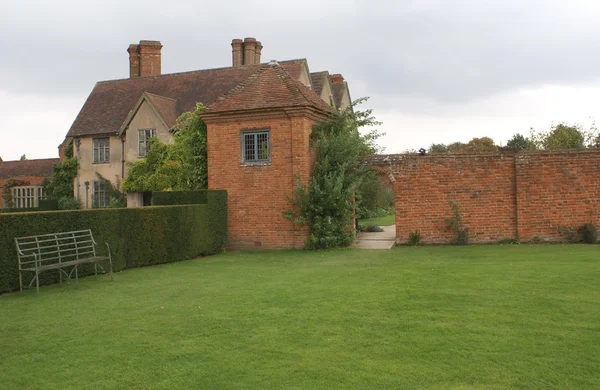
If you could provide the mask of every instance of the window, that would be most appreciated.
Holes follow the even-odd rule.
[[[102,180],[98,180],[93,182],[93,190],[92,207],[96,208],[97,207],[107,207],[110,202],[110,196],[109,185],[106,181]]]
[[[39,200],[45,199],[45,194],[43,186],[22,186],[18,187],[11,187],[12,202],[13,200],[12,207],[15,208],[32,208],[39,207]]]
[[[150,139],[156,136],[155,129],[143,129],[138,131],[138,155],[141,157],[145,157],[147,154]]]
[[[261,163],[270,161],[270,137],[269,131],[257,131],[255,132],[246,132],[242,133],[242,162],[247,163]]]
[[[110,161],[110,138],[94,138],[93,141],[93,163],[104,163]]]

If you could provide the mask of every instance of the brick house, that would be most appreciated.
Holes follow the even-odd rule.
[[[351,102],[347,83],[340,74],[330,75],[328,71],[311,73],[306,59],[261,63],[262,44],[253,38],[232,40],[232,66],[220,68],[161,75],[161,43],[157,41],[141,41],[128,47],[130,78],[97,82],[65,138],[74,143],[74,156],[79,160],[79,170],[74,185],[74,192],[84,207],[105,206],[109,202],[107,189],[97,177],[96,172],[117,186],[127,175],[127,163],[145,157],[149,138],[156,137],[165,144],[174,140],[170,131],[179,115],[194,108],[198,101],[208,107],[202,118],[207,123],[209,188],[228,190],[230,247],[239,248],[286,248],[303,246],[308,230],[295,227],[283,217],[282,211],[289,206],[286,195],[290,195],[298,177],[307,182],[311,167],[311,153],[309,149],[309,138],[313,124],[337,108],[345,109]],[[141,194],[128,194],[128,207],[142,206],[145,202]]]
[[[38,159],[18,161],[3,161],[0,158],[0,208],[25,208],[38,207],[40,199],[45,199],[44,190],[42,184],[44,180],[52,174],[53,166],[60,161],[57,157],[48,159]],[[5,204],[2,194],[7,183],[12,180],[16,184],[10,187],[10,190],[13,203],[12,205]]]

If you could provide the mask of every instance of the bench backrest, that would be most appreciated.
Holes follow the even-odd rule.
[[[33,265],[37,260],[39,264],[46,264],[64,262],[89,257],[95,256],[95,244],[92,234],[91,229],[77,231],[48,234],[26,237],[20,237],[14,239],[17,251],[18,261],[20,266],[27,265]]]

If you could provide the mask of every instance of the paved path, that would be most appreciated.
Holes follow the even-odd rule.
[[[395,224],[390,226],[380,226],[385,230],[382,232],[359,232],[357,236],[358,241],[350,247],[356,248],[367,249],[390,249],[395,246],[395,240],[396,236],[395,229]]]

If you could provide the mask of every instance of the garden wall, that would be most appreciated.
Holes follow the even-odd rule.
[[[468,227],[470,243],[493,243],[505,238],[517,238],[525,243],[537,236],[549,241],[561,241],[560,227],[575,227],[589,222],[600,226],[600,150],[586,150],[581,151],[547,152],[530,152],[515,154],[466,155],[439,155],[427,156],[405,155],[378,156],[369,162],[387,174],[395,184],[396,234],[398,244],[406,242],[411,232],[416,230],[420,231],[423,243],[436,244],[449,243],[453,234],[447,227],[446,218],[451,217],[451,204],[457,204],[464,226]]]
[[[227,197],[224,191],[208,192],[206,204],[163,206],[136,208],[102,209],[21,213],[0,213],[0,292],[10,291],[18,288],[18,279],[17,258],[13,238],[57,232],[85,229],[91,229],[98,244],[98,253],[103,255],[107,253],[105,242],[110,244],[114,270],[119,271],[124,269],[164,263],[174,262],[220,252],[226,242],[227,214]],[[40,283],[47,284],[58,281],[58,271],[45,271],[40,276]],[[27,283],[29,283],[31,273],[27,273]],[[82,272],[89,274],[90,268]]]

